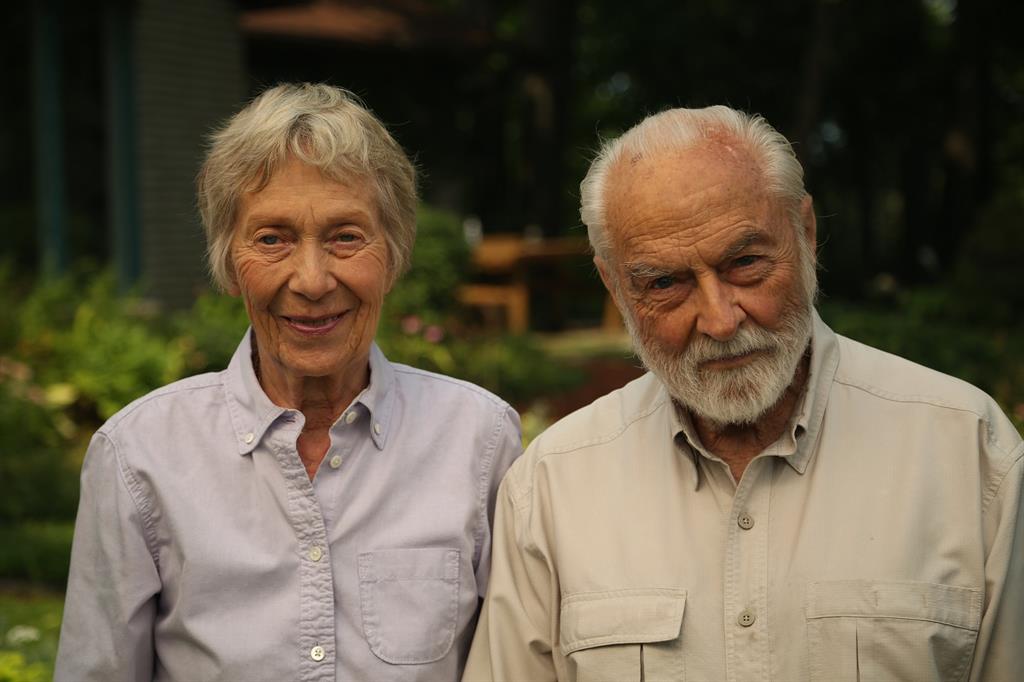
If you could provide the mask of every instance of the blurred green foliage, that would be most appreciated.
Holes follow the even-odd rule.
[[[0,523],[0,575],[5,579],[11,579],[59,590],[63,590],[66,586],[74,524],[69,521],[33,521],[14,524]],[[36,496],[46,488],[36,489]],[[70,493],[77,497],[77,488]]]
[[[9,268],[0,267],[0,297],[13,304],[0,307],[0,475],[0,524],[6,524],[3,546],[13,548],[9,556],[0,556],[0,574],[62,586],[70,537],[24,524],[73,518],[77,503],[78,473],[88,441],[99,425],[127,403],[155,388],[188,375],[225,368],[249,322],[241,300],[207,292],[190,309],[167,316],[136,294],[119,294],[109,273],[85,266],[64,277],[27,284],[15,281]],[[522,406],[534,398],[574,383],[578,372],[549,358],[531,338],[482,335],[463,326],[454,291],[466,275],[469,253],[458,218],[440,211],[422,209],[412,268],[388,294],[377,340],[391,360],[455,376],[477,383]]]
[[[62,613],[63,599],[60,595],[34,593],[25,595],[0,594],[0,682],[46,682],[52,679]]]

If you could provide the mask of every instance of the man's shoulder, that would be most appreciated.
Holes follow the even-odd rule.
[[[580,466],[590,466],[589,460],[576,456],[591,451],[610,447],[625,453],[633,450],[621,445],[631,437],[631,430],[651,420],[664,419],[666,410],[671,409],[671,401],[663,386],[657,378],[647,373],[562,418],[543,431],[530,445],[524,454],[514,465],[510,475],[520,489],[528,488],[537,466],[556,457],[561,465],[571,461]]]
[[[913,410],[933,410],[937,418],[950,419],[958,416],[984,424],[987,428],[989,439],[1005,449],[1015,448],[1020,442],[1020,436],[997,403],[981,389],[965,381],[906,359],[839,335],[840,360],[834,380],[837,385],[844,387],[866,400],[879,401],[880,408],[888,411]]]
[[[859,389],[878,398],[895,402],[924,403],[955,409],[979,410],[991,403],[991,398],[981,390],[965,381],[901,357],[843,336],[838,336],[840,351],[840,362],[834,379],[837,383]]]

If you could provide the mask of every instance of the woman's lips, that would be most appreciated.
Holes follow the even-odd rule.
[[[323,335],[327,334],[334,329],[343,317],[344,313],[331,316],[319,317],[294,317],[282,316],[282,318],[290,328],[301,334],[313,336]]]

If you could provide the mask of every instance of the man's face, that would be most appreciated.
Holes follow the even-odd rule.
[[[812,302],[816,285],[813,268],[814,218],[809,198],[803,203],[803,244],[784,205],[766,192],[759,171],[745,152],[718,141],[698,148],[623,161],[611,170],[607,191],[607,221],[611,261],[597,260],[602,276],[620,306],[637,351],[646,366],[663,380],[673,397],[701,417],[718,424],[753,423],[777,402],[792,381],[810,335]]]

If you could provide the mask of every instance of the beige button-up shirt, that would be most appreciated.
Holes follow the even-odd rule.
[[[463,680],[539,681],[548,680],[844,681],[863,680],[1024,680],[1024,529],[1020,501],[1024,443],[992,399],[970,385],[834,334],[816,316],[809,386],[787,433],[750,463],[737,485],[724,462],[702,448],[690,424],[680,417],[661,382],[649,374],[562,420],[537,439],[508,473],[499,492],[491,583]]]

